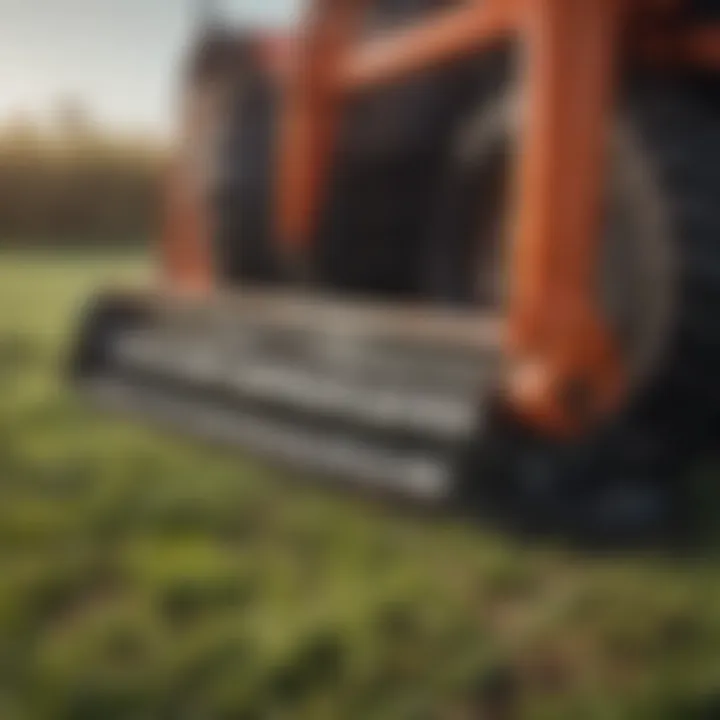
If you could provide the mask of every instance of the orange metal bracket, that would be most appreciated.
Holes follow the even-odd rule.
[[[169,171],[165,192],[165,204],[160,249],[164,259],[161,265],[166,279],[173,289],[183,293],[205,293],[211,290],[215,282],[213,263],[210,247],[210,224],[206,214],[206,204],[199,193],[199,189],[191,182],[185,169],[176,165]]]
[[[212,263],[207,255],[209,244],[207,240],[207,225],[200,216],[201,204],[193,196],[177,169],[173,168],[167,180],[164,214],[160,246],[163,257],[162,268],[166,279],[174,289],[184,292],[204,292],[210,289],[214,281],[212,270]]]
[[[577,432],[615,406],[623,395],[623,378],[618,355],[598,304],[596,276],[600,238],[608,121],[613,102],[615,57],[621,26],[621,4],[616,0],[529,0],[527,9],[524,126],[520,144],[516,234],[512,262],[512,287],[508,344],[509,365],[508,390],[513,407],[536,426],[561,434]]]
[[[458,9],[441,13],[408,30],[353,48],[363,9],[370,0],[314,0],[286,87],[280,134],[277,197],[279,237],[289,255],[296,257],[308,248],[317,224],[344,103],[349,92],[364,90],[463,55],[506,37],[517,23],[519,0],[470,0]]]
[[[313,0],[304,33],[297,43],[291,73],[286,82],[279,140],[279,166],[277,196],[279,235],[287,253],[295,258],[303,252],[311,241],[320,210],[342,110],[340,99],[335,91],[335,74],[358,25],[363,4],[362,0]]]
[[[169,170],[165,186],[164,211],[161,247],[165,280],[176,290],[182,293],[208,293],[217,282],[212,240],[213,222],[209,199],[208,170],[212,165],[217,125],[223,120],[223,94],[221,88],[190,79],[184,89],[179,144],[177,155]]]
[[[518,27],[521,3],[517,0],[473,0],[454,9],[439,11],[427,19],[389,36],[370,41],[351,51],[340,68],[337,80],[339,92],[356,91],[377,86],[455,59],[501,41],[512,35]]]

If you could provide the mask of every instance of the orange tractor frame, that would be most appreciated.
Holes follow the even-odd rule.
[[[599,251],[607,125],[614,102],[618,69],[630,53],[645,63],[720,70],[720,26],[679,24],[675,15],[685,4],[682,0],[471,0],[407,28],[360,44],[355,42],[366,0],[311,0],[303,31],[292,47],[293,58],[286,66],[279,144],[275,215],[283,252],[292,264],[307,254],[325,196],[344,107],[351,96],[513,39],[523,44],[524,101],[511,213],[513,220],[510,300],[506,321],[506,367],[504,392],[511,409],[533,426],[556,437],[573,437],[617,408],[626,395],[626,372],[596,297],[594,277]],[[171,288],[181,292],[209,292],[216,282],[206,212],[199,194],[175,172],[162,248],[164,266]]]

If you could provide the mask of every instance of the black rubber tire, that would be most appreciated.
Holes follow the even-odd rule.
[[[678,265],[676,321],[663,370],[654,386],[637,405],[639,409],[664,422],[667,440],[682,438],[689,447],[701,445],[710,440],[720,418],[720,375],[717,371],[720,361],[720,179],[720,116],[710,110],[701,98],[678,82],[657,80],[640,86],[634,95],[634,114],[638,129],[650,152],[659,184],[663,188]]]
[[[652,380],[634,395],[624,411],[584,441],[568,444],[551,441],[519,425],[496,401],[486,411],[490,418],[482,435],[469,450],[466,469],[466,493],[481,495],[481,506],[532,529],[613,540],[662,535],[688,526],[687,481],[688,466],[718,449],[712,444],[720,426],[720,267],[720,121],[682,80],[663,77],[634,82],[622,113],[630,120],[662,204],[677,265],[673,323]],[[427,294],[441,301],[468,304],[474,300],[468,270],[473,252],[472,213],[458,204],[478,202],[469,192],[482,184],[483,168],[474,168],[475,176],[450,174],[447,181],[455,193],[451,215],[443,206],[436,226],[440,232],[430,244],[431,272],[426,273]]]

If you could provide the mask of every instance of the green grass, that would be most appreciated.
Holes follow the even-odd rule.
[[[714,718],[720,716],[720,572],[713,560],[672,560],[655,555],[591,558],[561,547],[535,546],[451,521],[429,522],[369,503],[283,482],[261,464],[99,415],[76,400],[62,382],[62,363],[76,313],[94,285],[145,275],[144,262],[130,257],[0,253],[0,718],[75,719],[214,718],[448,720],[483,717],[502,688],[513,698],[519,718]]]

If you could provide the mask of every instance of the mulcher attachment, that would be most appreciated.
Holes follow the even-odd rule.
[[[255,293],[203,302],[119,296],[103,298],[90,310],[74,362],[74,375],[81,388],[108,408],[140,414],[210,440],[236,445],[311,473],[350,480],[369,490],[404,497],[424,504],[445,505],[458,499],[462,459],[483,423],[483,402],[490,388],[495,387],[499,360],[499,325],[493,320],[468,313],[442,313],[424,308],[402,308],[299,296]]]
[[[668,464],[646,456],[636,436],[641,426],[626,428],[621,420],[588,442],[565,445],[534,437],[502,413],[495,399],[501,370],[500,327],[496,320],[479,314],[351,302],[339,298],[257,292],[209,300],[184,300],[147,296],[105,296],[90,308],[73,361],[74,380],[83,392],[108,409],[131,413],[210,441],[237,446],[314,476],[338,480],[372,493],[411,501],[419,506],[452,509],[537,532],[623,542],[666,534],[674,509],[671,487],[663,482]]]

